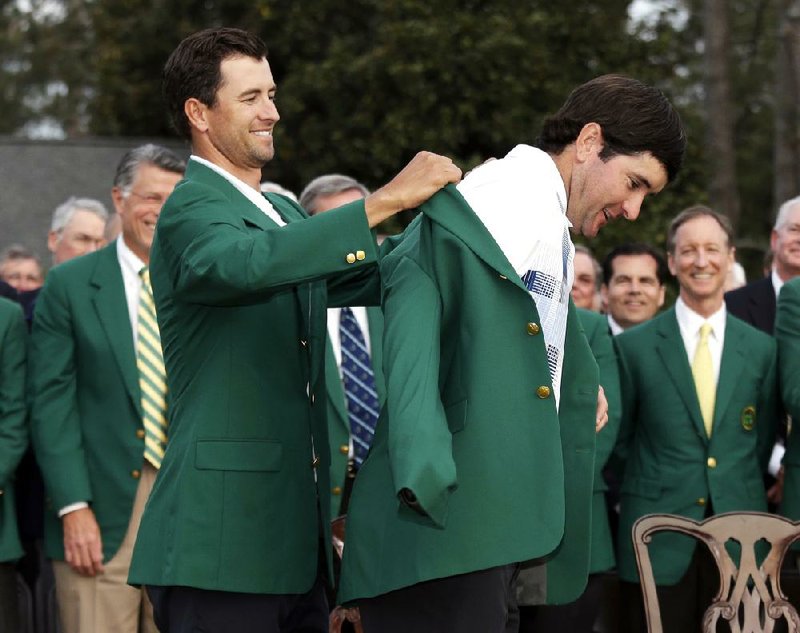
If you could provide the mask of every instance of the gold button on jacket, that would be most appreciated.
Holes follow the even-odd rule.
[[[336,495],[340,495],[342,492],[342,488],[338,486],[336,486],[332,488],[332,494]]]
[[[541,330],[540,326],[536,323],[531,322],[527,324],[527,331],[529,335],[535,335],[539,334]]]
[[[141,472],[138,470],[135,470],[131,471],[131,477],[135,479],[139,479],[141,475]]]
[[[551,393],[551,389],[547,386],[543,385],[538,387],[536,392],[538,397],[542,399],[548,398]]]
[[[710,468],[716,468],[717,464],[717,460],[713,457],[709,457],[707,460],[707,466]]]
[[[366,257],[366,253],[362,250],[358,250],[356,253],[356,259],[359,261],[363,261]]]
[[[142,429],[137,429],[136,433],[136,437],[139,439],[144,439],[145,437],[145,431]]]
[[[340,453],[345,454],[349,454],[349,446],[347,445],[341,445],[339,448]]]
[[[348,253],[346,256],[346,262],[350,264],[355,263],[356,259],[356,255],[353,253]]]

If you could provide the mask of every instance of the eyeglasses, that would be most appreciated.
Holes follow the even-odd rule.
[[[149,206],[162,206],[167,198],[159,194],[151,193],[141,194],[132,190],[128,190],[125,195],[132,195],[141,200],[145,204]]]

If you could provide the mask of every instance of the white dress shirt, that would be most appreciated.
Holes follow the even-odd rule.
[[[705,318],[688,307],[680,296],[675,303],[675,312],[679,327],[690,365],[691,367],[700,337],[700,327],[707,322],[711,325],[712,330],[709,336],[708,343],[712,360],[715,385],[718,381],[723,348],[727,313],[724,301],[719,309],[709,317]]]
[[[229,181],[233,186],[272,220],[281,227],[287,224],[261,192],[254,189],[236,177],[217,165],[196,155],[191,155],[189,159],[199,163],[211,169]]]
[[[550,362],[552,348],[558,352],[551,374],[556,408],[559,404],[568,305],[574,274],[573,265],[574,247],[569,236],[570,223],[565,214],[567,197],[562,178],[552,158],[545,152],[527,145],[518,145],[503,158],[485,163],[472,171],[456,187],[488,230],[515,270],[521,277],[531,270],[541,273],[554,280],[555,290],[551,298],[530,292],[538,311]]]
[[[771,274],[771,279],[775,294],[776,300],[779,296],[781,289],[785,282],[778,274],[776,269],[773,267]]]
[[[340,320],[341,308],[328,308],[327,313],[327,320],[328,332],[336,363],[341,375],[341,359]],[[350,308],[363,334],[367,349],[371,357],[371,344],[367,313],[366,307],[362,306],[350,307]]]
[[[609,326],[612,336],[616,336],[624,331],[624,328],[615,320],[611,314],[607,314],[607,318]]]

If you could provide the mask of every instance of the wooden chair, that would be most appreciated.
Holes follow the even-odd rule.
[[[347,608],[338,606],[330,613],[329,624],[329,633],[341,633],[343,624],[346,621],[351,623],[355,633],[363,633],[363,629],[361,623],[358,608]],[[341,516],[331,521],[332,535],[332,543],[335,556],[341,561],[343,553],[345,537],[345,524],[346,516]]]
[[[720,618],[727,620],[733,633],[771,633],[777,621],[786,620],[789,633],[800,633],[800,621],[797,610],[787,600],[780,587],[780,573],[783,561],[792,543],[800,537],[800,522],[792,522],[780,516],[753,512],[719,514],[700,522],[670,514],[653,514],[642,517],[634,524],[632,534],[644,601],[649,633],[663,633],[654,577],[648,550],[653,534],[663,531],[674,531],[694,537],[707,546],[716,562],[720,575],[720,590],[705,612],[703,622],[703,633],[714,633]],[[737,541],[741,547],[741,558],[738,568],[724,546],[730,540]],[[756,559],[755,544],[763,539],[769,543],[770,551],[759,567]]]

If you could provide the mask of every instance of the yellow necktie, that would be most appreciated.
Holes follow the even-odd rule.
[[[167,439],[166,396],[167,391],[163,358],[154,302],[150,282],[149,270],[145,267],[139,273],[142,279],[139,299],[137,345],[137,367],[139,371],[139,379],[145,436],[145,445],[144,456],[155,468],[159,468],[164,455]]]
[[[692,371],[701,412],[707,436],[711,437],[715,400],[716,387],[711,353],[708,342],[713,329],[709,323],[704,323],[699,330],[700,338],[695,353],[692,365]]]

